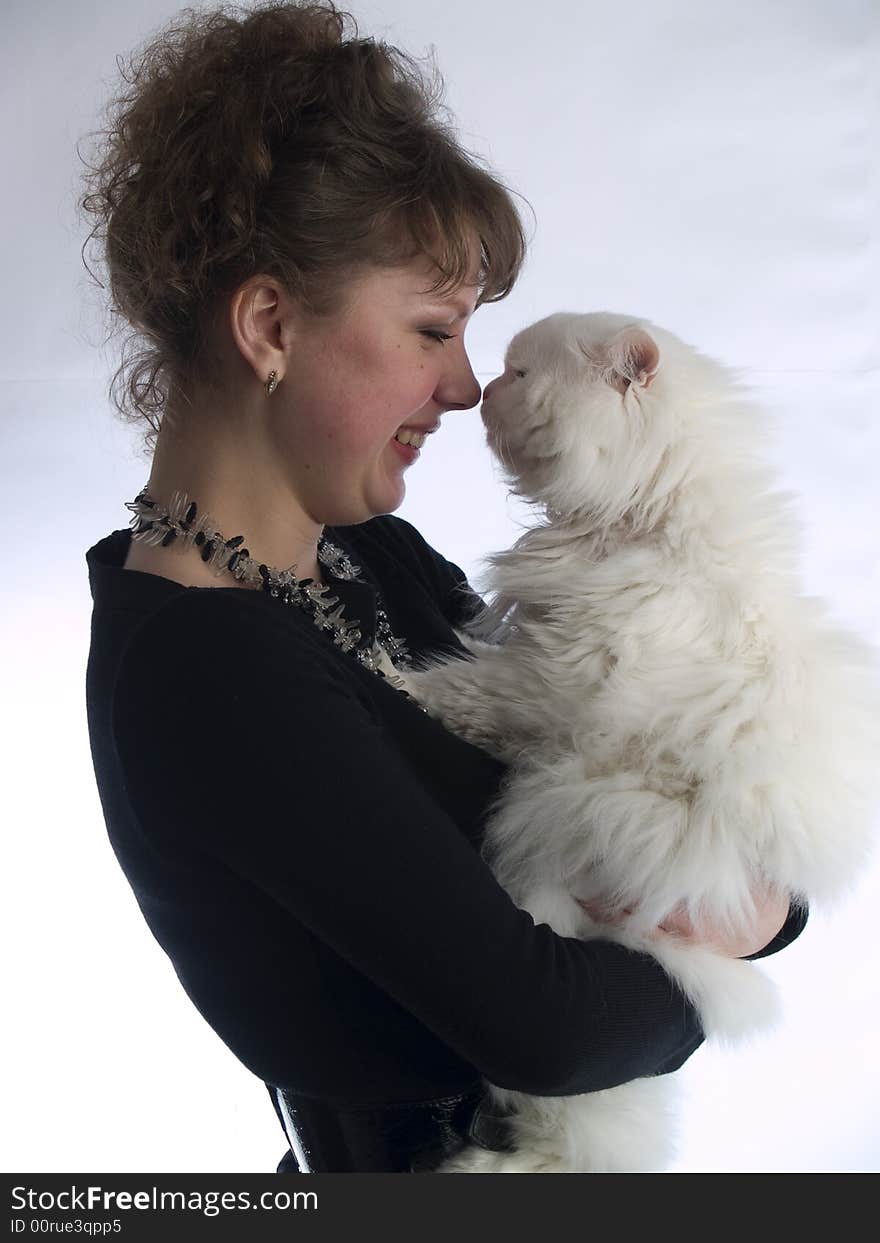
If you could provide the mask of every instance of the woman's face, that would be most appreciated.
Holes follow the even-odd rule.
[[[310,518],[329,525],[354,524],[397,509],[405,497],[404,472],[419,459],[417,451],[395,442],[395,433],[406,426],[425,431],[437,427],[442,413],[474,408],[482,396],[464,347],[464,330],[471,316],[479,289],[467,284],[441,297],[426,292],[436,273],[425,259],[400,268],[371,269],[351,285],[343,306],[330,317],[297,318],[289,340],[289,364],[272,403],[283,393],[287,417],[279,418],[276,405],[270,422],[273,448],[289,465],[296,493]],[[430,437],[422,452],[431,452]]]

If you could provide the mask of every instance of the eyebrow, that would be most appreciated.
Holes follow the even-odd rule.
[[[419,290],[419,296],[425,300],[426,305],[437,308],[442,311],[458,311],[456,319],[465,319],[476,311],[476,307],[471,307],[470,303],[459,301],[452,301],[452,298],[442,298],[427,290]]]
[[[476,309],[458,302],[453,302],[445,300],[429,298],[426,305],[449,311],[450,308],[458,310],[456,320],[462,320],[467,318],[474,313]]]

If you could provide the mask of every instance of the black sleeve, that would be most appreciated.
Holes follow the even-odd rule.
[[[292,641],[289,622],[261,616],[255,633],[254,607],[233,594],[217,601],[214,591],[175,597],[134,636],[121,666],[114,703],[114,731],[128,789],[145,833],[172,850],[177,841],[221,861],[249,881],[417,1018],[493,1083],[537,1095],[569,1095],[601,1089],[680,1065],[701,1037],[696,1014],[654,959],[609,942],[560,937],[515,905],[459,829],[425,793],[350,680],[343,660],[302,661],[302,640]]]
[[[803,901],[797,902],[793,901],[787,918],[780,932],[761,950],[753,954],[744,956],[745,960],[750,961],[769,956],[776,953],[790,945],[802,932],[807,922],[808,916],[808,906]]]

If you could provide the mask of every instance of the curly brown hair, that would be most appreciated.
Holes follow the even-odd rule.
[[[118,317],[113,333],[131,326],[109,394],[124,421],[149,424],[144,443],[154,445],[164,415],[170,418],[169,393],[191,405],[190,392],[217,382],[214,328],[231,295],[254,273],[269,274],[316,316],[332,312],[355,272],[429,254],[441,272],[432,290],[450,290],[469,277],[471,230],[480,238],[479,304],[500,300],[510,292],[524,260],[526,241],[509,189],[458,144],[441,99],[443,83],[437,70],[427,79],[411,56],[372,38],[357,38],[354,17],[324,0],[320,3],[273,3],[243,10],[224,5],[209,11],[184,9],[156,36],[118,67],[130,90],[123,89],[105,107],[106,128],[86,136],[99,138],[96,162],[87,165],[79,208],[96,222],[82,250],[95,238],[109,282],[111,316]]]

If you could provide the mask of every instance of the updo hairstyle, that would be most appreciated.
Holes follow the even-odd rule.
[[[224,5],[209,11],[184,9],[119,70],[127,86],[106,106],[93,162],[83,176],[86,192],[77,203],[96,222],[83,248],[95,238],[109,284],[110,313],[118,319],[111,333],[131,327],[109,394],[125,422],[148,424],[144,445],[153,447],[171,396],[191,406],[191,394],[218,383],[215,329],[235,289],[258,272],[276,277],[289,294],[317,316],[334,311],[353,276],[368,266],[390,266],[430,254],[441,272],[432,290],[449,291],[469,276],[468,230],[476,230],[481,245],[478,305],[503,299],[513,287],[524,258],[526,238],[508,188],[458,145],[441,98],[443,85],[437,69],[429,81],[406,53],[371,38],[357,38],[354,18],[328,3],[273,3],[243,10]]]

